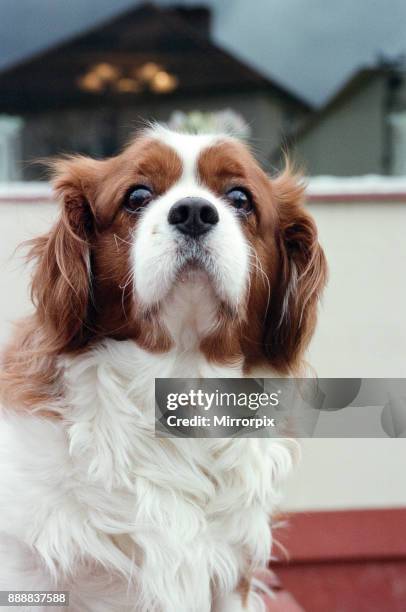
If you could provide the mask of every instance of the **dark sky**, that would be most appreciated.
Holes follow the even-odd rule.
[[[176,0],[175,4],[208,4],[214,10],[213,35],[215,41],[290,89],[317,105],[324,103],[358,67],[374,63],[379,53],[394,56],[406,51],[406,0]],[[139,4],[133,0],[0,0],[0,68],[10,61],[14,61],[91,25],[98,20],[103,20],[125,8]],[[174,0],[159,0],[160,5],[172,5]]]

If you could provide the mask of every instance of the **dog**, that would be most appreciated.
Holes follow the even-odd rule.
[[[287,439],[178,439],[154,437],[154,378],[288,376],[302,371],[305,350],[315,328],[319,298],[326,280],[326,263],[314,222],[304,206],[304,186],[289,167],[271,180],[256,162],[247,145],[226,134],[190,134],[173,132],[161,124],[142,130],[120,155],[100,161],[81,156],[60,158],[52,164],[54,191],[61,205],[60,215],[49,233],[31,241],[33,315],[20,322],[2,358],[0,440],[0,590],[69,590],[69,610],[76,612],[224,612],[262,610],[264,604],[250,577],[267,566],[272,544],[271,517],[279,500],[279,485],[293,464],[292,444]]]

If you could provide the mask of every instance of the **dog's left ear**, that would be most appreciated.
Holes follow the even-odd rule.
[[[86,338],[86,329],[89,323],[88,316],[90,301],[90,252],[95,220],[93,204],[99,166],[102,162],[84,157],[73,157],[58,160],[49,164],[52,170],[54,192],[60,204],[59,216],[48,234],[30,241],[30,258],[36,262],[31,288],[32,298],[37,310],[38,322],[45,331],[50,353],[77,348],[83,344]]]
[[[302,356],[312,336],[316,323],[318,302],[327,279],[327,266],[324,253],[318,241],[318,233],[314,220],[304,207],[304,197],[305,187],[301,178],[293,174],[288,166],[284,172],[272,182],[272,196],[277,209],[279,227],[276,233],[281,257],[278,281],[273,293],[265,319],[264,340],[264,353],[274,367],[282,372],[298,372]]]

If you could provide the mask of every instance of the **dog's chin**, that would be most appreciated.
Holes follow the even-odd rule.
[[[235,318],[238,314],[238,304],[235,304],[225,297],[221,295],[216,284],[215,273],[208,267],[207,269],[201,262],[191,261],[182,266],[177,275],[176,280],[168,296],[168,301],[180,295],[189,300],[191,304],[198,306],[205,302],[210,302],[215,309],[224,316]]]
[[[178,270],[175,281],[175,286],[179,284],[182,285],[190,283],[191,284],[213,284],[211,280],[209,270],[205,267],[199,262],[195,260],[192,260],[187,262]]]
[[[184,295],[193,294],[197,291],[203,292],[213,300],[220,304],[223,301],[216,290],[216,285],[213,272],[210,267],[197,259],[191,258],[184,258],[181,264],[170,272],[162,276],[161,282],[157,282],[159,275],[158,270],[154,279],[157,284],[157,289],[154,294],[155,299],[149,300],[142,296],[138,296],[138,305],[141,311],[149,312],[158,311],[175,297],[180,293]]]
[[[195,294],[198,289],[206,291],[212,302],[218,303],[219,307],[226,307],[231,311],[236,312],[240,305],[240,295],[235,295],[232,290],[233,280],[230,276],[229,266],[223,266],[220,258],[203,245],[196,243],[183,243],[181,248],[174,255],[171,263],[167,260],[156,262],[155,266],[147,266],[154,269],[154,275],[146,277],[141,276],[141,282],[136,277],[136,294],[139,307],[147,311],[158,310],[180,290],[184,296],[187,290]]]

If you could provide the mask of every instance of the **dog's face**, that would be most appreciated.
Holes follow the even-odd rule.
[[[314,327],[318,297],[325,281],[326,266],[314,223],[302,206],[303,189],[288,170],[273,182],[268,178],[242,143],[225,136],[183,135],[158,127],[140,135],[120,156],[103,161],[80,157],[62,160],[55,164],[55,189],[63,205],[61,217],[49,234],[35,241],[32,254],[39,260],[33,282],[33,291],[40,323],[46,328],[55,352],[76,350],[103,337],[134,340],[149,351],[167,351],[176,341],[165,316],[167,307],[179,289],[199,283],[210,296],[211,310],[210,325],[202,328],[198,349],[209,359],[222,362],[242,357],[247,370],[254,365],[266,363],[282,373],[297,367]]]

